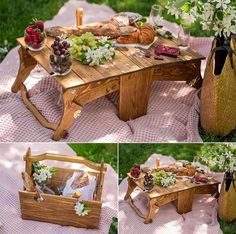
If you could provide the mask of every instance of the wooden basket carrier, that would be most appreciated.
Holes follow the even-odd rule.
[[[97,164],[82,157],[61,155],[48,153],[34,156],[31,155],[31,150],[29,149],[24,157],[25,165],[25,171],[32,177],[32,165],[33,163],[45,160],[54,160],[82,164],[93,170],[88,172],[88,174],[96,176],[96,187],[93,196],[93,200],[84,200],[83,203],[89,206],[91,210],[87,216],[78,216],[75,212],[74,207],[77,201],[76,198],[61,196],[58,195],[42,194],[44,201],[40,202],[36,201],[37,193],[35,192],[29,192],[24,189],[19,191],[19,195],[22,217],[24,219],[35,220],[63,225],[67,225],[84,228],[98,228],[100,217],[102,203],[101,200],[104,178],[106,167],[103,163]],[[56,172],[52,179],[49,180],[48,186],[51,188],[56,187],[60,185],[72,176],[75,170],[56,167]]]

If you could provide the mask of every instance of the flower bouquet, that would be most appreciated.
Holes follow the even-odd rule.
[[[88,32],[80,36],[70,35],[69,39],[71,42],[71,46],[70,51],[73,58],[77,60],[83,64],[93,66],[103,64],[108,61],[111,61],[115,56],[115,50],[111,42],[107,40],[109,39],[106,37],[102,37],[98,39],[90,32]]]

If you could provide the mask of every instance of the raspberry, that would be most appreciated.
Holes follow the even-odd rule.
[[[40,29],[42,32],[44,29],[44,22],[43,21],[39,21],[35,23],[36,27]]]
[[[29,34],[31,34],[33,30],[33,28],[31,27],[27,27],[26,29],[26,33]]]
[[[27,44],[31,42],[32,42],[32,40],[30,36],[25,36],[25,38],[24,39]]]

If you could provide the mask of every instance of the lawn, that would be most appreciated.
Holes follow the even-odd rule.
[[[59,10],[64,4],[68,0],[33,0],[35,1],[27,0],[17,0],[13,1],[9,0],[1,0],[0,3],[0,58],[0,62],[4,58],[6,54],[1,48],[7,48],[8,50],[16,46],[17,44],[15,39],[20,36],[23,36],[24,30],[31,20],[35,17],[44,21],[51,19],[55,15],[56,15]]]
[[[117,166],[117,144],[100,144],[90,143],[86,144],[72,143],[68,143],[69,146],[75,151],[78,156],[82,156],[89,159],[90,160],[97,163],[101,163],[102,160],[106,163],[110,164],[116,172],[118,171]]]
[[[151,154],[156,153],[163,154],[161,155],[171,156],[178,160],[181,159],[192,161],[194,157],[198,155],[201,150],[202,144],[174,144],[168,143],[166,144],[120,144],[119,151],[119,177],[121,181],[125,176],[126,178],[126,174],[134,164],[139,163],[143,163],[149,158]],[[229,223],[219,220],[221,228],[224,234],[236,234],[236,221]]]

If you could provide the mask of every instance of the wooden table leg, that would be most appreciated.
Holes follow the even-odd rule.
[[[187,81],[187,85],[188,84],[197,89],[201,88],[203,79],[202,81],[201,70],[201,60],[199,61],[194,62],[188,65],[191,66],[192,72],[192,77],[191,75]]]
[[[23,83],[29,75],[32,70],[36,65],[37,63],[35,59],[26,51],[26,49],[21,46],[18,51],[20,58],[20,64],[17,76],[14,83],[13,84],[11,90],[16,93],[20,88],[21,84],[23,84]]]
[[[130,119],[134,119],[141,116],[146,114],[149,97],[153,80],[153,76],[154,68],[150,69],[146,69],[129,74],[120,77],[120,94],[119,109],[119,113],[120,119],[124,121],[128,121]]]
[[[154,217],[157,213],[159,210],[159,206],[157,204],[157,199],[155,198],[151,199],[150,200],[150,205],[149,212],[147,216],[145,221],[143,222],[146,224],[151,223]]]
[[[69,90],[63,93],[63,113],[59,124],[53,136],[53,140],[57,141],[59,140],[67,134],[67,130],[71,125],[73,123],[74,119],[78,117],[81,111],[82,107],[74,102],[74,98],[75,94],[71,93],[71,91]]]
[[[136,185],[130,177],[128,177],[127,181],[128,179],[128,189],[124,198],[124,200],[128,200],[132,192],[133,192],[137,185]]]
[[[189,189],[187,190],[183,190],[185,191],[178,192],[177,208],[177,212],[180,214],[186,213],[191,211],[192,210],[192,206],[194,191],[194,189]]]

